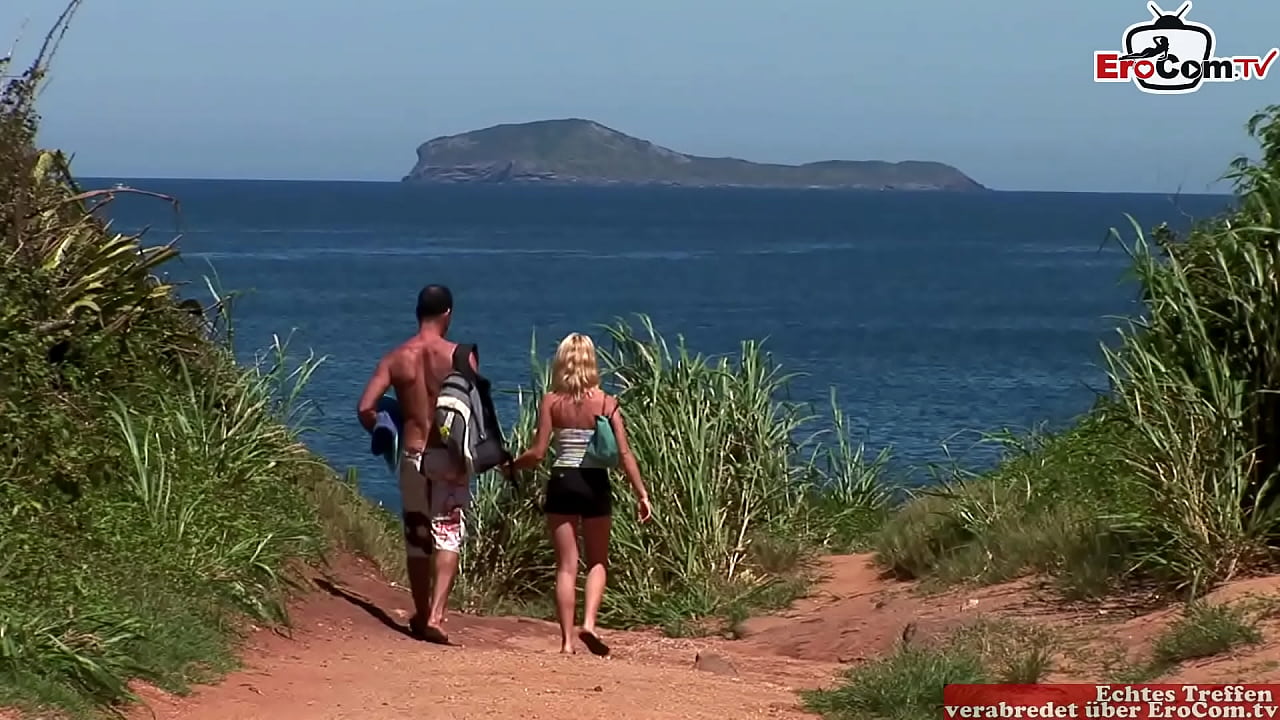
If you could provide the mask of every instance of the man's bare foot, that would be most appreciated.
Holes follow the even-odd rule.
[[[410,629],[415,638],[428,642],[436,644],[447,645],[451,644],[447,634],[442,631],[439,627],[422,621],[419,615],[415,615],[410,621]]]
[[[448,645],[452,644],[449,639],[448,635],[438,628],[429,625],[424,628],[423,639],[428,642],[443,645]]]
[[[571,645],[566,645],[561,647],[560,653],[563,654],[573,655],[576,654],[576,649]]]

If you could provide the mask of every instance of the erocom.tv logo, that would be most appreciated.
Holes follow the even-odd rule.
[[[1094,56],[1094,82],[1134,82],[1142,92],[1157,94],[1183,94],[1196,91],[1206,82],[1233,82],[1239,80],[1265,79],[1280,50],[1272,47],[1265,55],[1216,57],[1216,40],[1214,32],[1208,25],[1184,20],[1193,3],[1189,1],[1183,3],[1176,13],[1166,13],[1154,2],[1147,3],[1154,20],[1134,24],[1128,27],[1122,37],[1124,51],[1095,51]]]

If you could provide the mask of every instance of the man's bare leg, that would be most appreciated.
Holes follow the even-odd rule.
[[[427,624],[428,632],[435,629],[440,635],[445,636],[442,627],[451,589],[458,570],[459,554],[447,550],[438,549],[433,553],[434,561],[432,587],[430,602],[430,611],[427,617]]]
[[[431,548],[432,540],[426,479],[420,473],[421,453],[407,452],[401,462],[399,473],[399,487],[404,508],[403,515],[406,549],[406,566],[415,613],[410,622],[410,630],[415,634],[421,634],[421,626],[428,616],[430,611],[432,568]]]
[[[433,561],[430,612],[425,618],[424,639],[433,643],[449,644],[449,640],[442,627],[449,596],[458,570],[464,535],[464,508],[470,503],[470,488],[464,477],[460,483],[452,466],[453,461],[446,451],[430,450],[424,457],[430,503],[430,527]]]
[[[415,617],[420,619],[429,617],[431,605],[432,561],[431,557],[409,556],[406,561],[408,578],[415,611]]]

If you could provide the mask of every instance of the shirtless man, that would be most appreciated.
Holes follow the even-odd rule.
[[[409,629],[420,639],[441,644],[450,642],[442,627],[449,593],[456,574],[464,528],[463,513],[470,500],[470,478],[449,456],[434,425],[435,404],[442,381],[451,372],[456,344],[444,338],[450,324],[453,301],[449,288],[431,284],[419,292],[416,312],[419,332],[382,358],[368,383],[358,404],[358,416],[362,426],[371,431],[376,423],[376,403],[389,387],[393,387],[403,415],[402,454],[398,471],[404,518],[408,575],[415,608]],[[473,353],[470,358],[472,368],[478,370],[477,358]]]

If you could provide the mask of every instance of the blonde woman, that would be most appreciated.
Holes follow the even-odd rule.
[[[555,591],[557,614],[561,630],[562,653],[574,654],[573,636],[578,564],[578,529],[580,525],[587,570],[583,622],[578,637],[592,654],[605,656],[610,650],[596,633],[596,622],[606,583],[608,546],[611,527],[612,497],[608,468],[596,462],[587,450],[595,432],[597,416],[606,417],[616,439],[619,462],[638,501],[639,521],[649,521],[652,510],[645,485],[628,444],[625,425],[616,399],[602,391],[594,343],[586,334],[573,333],[563,339],[559,345],[552,366],[551,391],[541,399],[536,433],[532,446],[514,461],[516,469],[527,469],[539,465],[551,444],[556,454],[548,483],[544,510],[557,559]]]

